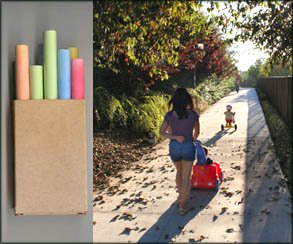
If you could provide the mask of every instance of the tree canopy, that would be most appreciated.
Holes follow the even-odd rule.
[[[225,9],[228,9],[230,13],[229,17],[224,14],[217,17],[219,24],[224,32],[231,31],[229,33],[236,32],[235,36],[232,40],[241,40],[243,41],[250,40],[262,49],[266,50],[270,56],[270,64],[286,64],[292,56],[292,18],[293,14],[292,7],[293,1],[287,1],[228,1],[223,3],[225,4]],[[220,7],[217,5],[213,4],[214,9]]]
[[[108,68],[115,72],[119,72],[121,70],[119,59],[123,59],[127,66],[134,65],[148,71],[151,77],[156,76],[164,79],[168,78],[168,72],[160,67],[165,66],[178,66],[179,56],[178,52],[184,43],[185,38],[200,37],[206,35],[209,31],[205,18],[197,9],[197,4],[194,2],[182,1],[96,1],[94,9],[94,36],[95,62],[98,67]]]
[[[203,73],[222,75],[237,75],[237,70],[235,66],[235,61],[227,50],[228,45],[233,41],[242,40],[251,40],[258,46],[266,50],[271,55],[270,64],[283,64],[291,62],[292,46],[292,1],[226,1],[222,3],[230,14],[207,15],[215,10],[221,10],[219,2],[205,2],[209,7],[204,6],[202,1],[123,1],[94,1],[94,66],[104,70],[108,70],[117,75],[116,82],[123,91],[133,92],[144,88],[153,84],[158,80],[168,79],[168,75],[183,69],[191,69],[195,67]],[[223,40],[220,32],[225,33],[236,33],[233,39]],[[201,42],[205,44],[204,52],[199,51],[197,45]]]
[[[115,73],[119,74],[121,86],[126,90],[130,91],[140,89],[144,85],[148,86],[153,84],[157,80],[161,80],[168,79],[169,74],[179,71],[182,67],[188,69],[192,66],[196,65],[202,68],[206,65],[206,70],[210,72],[224,73],[222,69],[232,60],[223,56],[227,54],[225,46],[228,44],[221,41],[217,34],[217,30],[214,25],[208,22],[207,18],[201,11],[202,3],[189,1],[98,1],[94,3],[94,50],[95,66],[101,68],[110,70]],[[203,42],[206,46],[204,54],[200,59],[201,53],[197,52],[195,47],[199,42]],[[193,54],[185,56],[186,51]]]

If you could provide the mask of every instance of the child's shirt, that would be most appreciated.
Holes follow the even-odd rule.
[[[226,117],[225,119],[233,119],[234,117],[234,112],[230,111],[225,111],[224,113]]]

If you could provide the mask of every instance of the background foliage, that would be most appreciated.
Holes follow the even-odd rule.
[[[292,9],[293,5],[293,1],[273,1],[269,0],[265,1],[236,1],[224,1],[225,9],[229,10],[230,15],[222,14],[216,17],[217,21],[221,27],[222,31],[226,33],[230,32],[231,35],[235,31],[235,35],[230,41],[240,40],[244,41],[249,40],[256,44],[259,47],[267,51],[270,57],[269,61],[270,67],[276,64],[280,64],[284,65],[289,62],[292,57],[292,19],[293,13]],[[219,4],[211,3],[210,12],[215,8],[219,9]]]

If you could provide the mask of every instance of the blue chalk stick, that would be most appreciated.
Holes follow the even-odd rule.
[[[71,93],[70,74],[70,51],[67,49],[58,49],[58,99],[70,99],[71,97]]]

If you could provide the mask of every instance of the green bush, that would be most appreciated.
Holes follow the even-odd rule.
[[[167,102],[169,97],[159,94],[153,94],[137,98],[124,95],[118,98],[116,98],[108,92],[105,88],[97,87],[94,91],[94,116],[96,120],[98,128],[103,129],[119,129],[123,128],[128,130],[132,135],[142,137],[160,139],[159,130],[165,114],[167,111]]]
[[[106,129],[121,128],[126,127],[127,117],[127,115],[124,110],[119,100],[114,97],[115,96],[110,95],[108,91],[105,89],[101,87],[97,87],[94,92],[94,108],[96,120],[97,124],[99,128],[108,128]]]
[[[139,98],[132,98],[134,97],[129,98],[125,96],[122,96],[121,101],[123,108],[127,115],[127,126],[129,130],[133,135],[145,137],[151,137],[156,139],[160,139],[159,129],[164,117],[164,115],[167,111],[167,99],[162,95],[152,95],[148,96],[144,96]]]
[[[165,114],[168,110],[168,101],[171,97],[171,95],[162,94],[158,91],[153,91],[148,95],[137,97],[129,97],[125,95],[121,95],[120,97],[115,97],[108,92],[104,87],[97,87],[94,91],[94,113],[98,127],[102,129],[127,129],[132,135],[142,137],[160,139],[159,129]],[[201,83],[196,89],[187,88],[192,96],[196,101],[199,111],[201,111],[199,104],[212,104],[226,95],[235,87],[232,79],[219,79],[217,76],[213,75]]]
[[[214,103],[231,92],[231,91],[234,87],[234,83],[232,78],[223,79],[219,79],[216,75],[212,75],[209,77],[204,81],[196,87],[196,91],[197,91],[200,97],[210,105]]]

